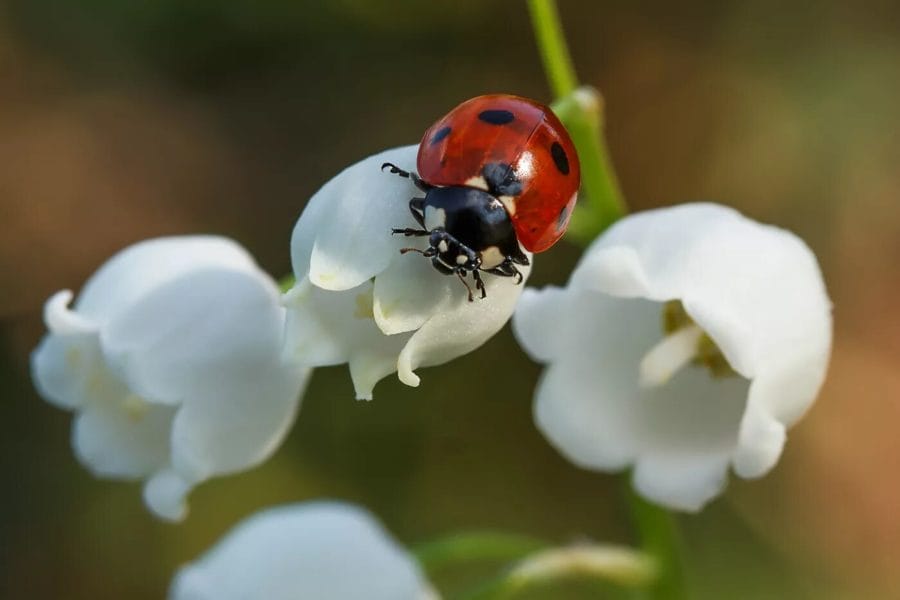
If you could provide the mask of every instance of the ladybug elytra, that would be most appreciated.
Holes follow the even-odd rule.
[[[401,252],[421,252],[442,274],[455,275],[467,286],[469,301],[474,299],[465,277],[470,272],[483,299],[486,294],[481,272],[523,280],[517,265],[529,265],[529,259],[523,250],[540,253],[552,246],[565,232],[576,200],[580,182],[580,166],[574,146],[564,127],[548,107],[523,97],[497,94],[476,97],[460,104],[428,129],[420,144],[417,159],[418,174],[405,171],[390,163],[383,164],[393,173],[410,178],[426,196],[411,199],[408,207],[421,229],[395,228],[392,233],[410,236],[429,236],[428,249],[404,248]]]

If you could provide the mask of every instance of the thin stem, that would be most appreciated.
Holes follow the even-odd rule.
[[[555,97],[565,97],[572,93],[578,85],[575,70],[570,56],[561,25],[557,8],[554,0],[529,0],[528,5],[537,43],[545,70],[548,76]]]
[[[590,88],[579,88],[572,94],[557,101],[551,106],[568,130],[576,147],[581,165],[582,187],[586,197],[586,203],[580,205],[570,225],[571,235],[584,246],[591,241],[608,226],[623,216],[627,211],[612,164],[602,131],[602,99],[598,92]]]
[[[555,1],[551,0],[529,0],[528,4],[533,28],[539,50],[550,85],[557,100],[553,107],[572,137],[578,153],[582,175],[582,186],[586,196],[586,203],[581,205],[573,217],[570,227],[571,234],[582,243],[587,243],[627,211],[612,166],[602,132],[602,100],[598,92],[589,88],[580,88],[566,42]]]
[[[648,589],[652,598],[659,600],[685,600],[689,597],[683,559],[683,543],[675,517],[668,511],[643,499],[631,489],[630,483],[626,481],[627,490],[626,492],[633,519],[637,528],[643,550],[655,559],[658,567],[658,578]]]
[[[484,560],[507,561],[517,560],[548,546],[546,542],[530,536],[489,531],[473,531],[456,533],[421,544],[414,549],[414,554],[426,572],[431,574],[449,565]]]

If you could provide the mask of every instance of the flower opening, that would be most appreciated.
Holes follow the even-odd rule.
[[[729,465],[742,477],[758,477],[769,471],[779,459],[788,427],[798,420],[812,403],[823,380],[830,352],[831,330],[830,305],[815,258],[799,238],[778,228],[758,224],[727,208],[711,204],[691,204],[626,216],[590,246],[565,288],[526,289],[514,318],[514,332],[530,356],[548,365],[535,395],[535,418],[540,429],[560,451],[581,467],[611,472],[632,466],[635,487],[647,498],[673,508],[695,511],[723,490]]]

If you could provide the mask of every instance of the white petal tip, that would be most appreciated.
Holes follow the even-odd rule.
[[[404,347],[397,359],[396,369],[399,380],[404,384],[411,387],[418,387],[420,383],[420,378],[415,374],[414,369],[419,363],[413,364],[413,354],[415,351],[414,346],[408,342]]]
[[[383,334],[390,335],[405,333],[413,329],[402,319],[395,319],[391,311],[385,308],[376,295],[373,299],[371,307],[372,316],[376,325]]]
[[[746,479],[754,479],[766,475],[777,463],[783,451],[786,440],[786,429],[784,425],[771,419],[751,427],[745,424],[741,436],[741,442],[732,462],[736,475]]]
[[[421,381],[419,377],[407,366],[398,368],[398,377],[402,383],[408,386],[413,387],[418,387]]]
[[[49,298],[44,305],[43,317],[47,327],[51,332],[65,335],[90,332],[96,329],[90,321],[68,308],[73,298],[72,290],[61,290]]]
[[[156,516],[163,520],[175,523],[183,521],[188,516],[188,507],[185,496],[190,492],[192,485],[172,470],[163,470],[152,477],[146,482],[143,492],[143,497],[146,505]]]

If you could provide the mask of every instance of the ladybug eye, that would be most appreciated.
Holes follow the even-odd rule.
[[[497,109],[493,109],[491,110],[485,110],[479,113],[478,118],[482,121],[494,125],[504,125],[510,123],[515,119],[515,115],[511,112],[507,110]]]
[[[550,149],[551,155],[557,168],[563,175],[568,175],[570,170],[568,158],[563,146],[557,142],[553,142]]]

